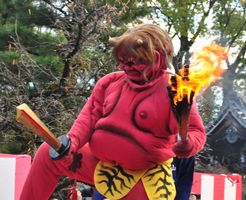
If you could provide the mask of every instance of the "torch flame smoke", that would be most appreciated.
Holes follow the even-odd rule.
[[[190,64],[188,76],[186,70],[184,66],[180,70],[180,75],[176,75],[177,84],[176,88],[176,92],[174,96],[174,103],[176,104],[180,101],[187,95],[189,103],[190,101],[191,92],[195,92],[195,94],[201,93],[203,91],[213,82],[220,78],[223,73],[225,72],[225,68],[223,66],[224,62],[228,57],[228,49],[224,47],[218,45],[218,44],[213,43],[205,47],[199,52],[193,53]],[[184,80],[184,75],[186,77]]]

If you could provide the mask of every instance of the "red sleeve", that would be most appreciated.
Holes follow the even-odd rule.
[[[188,139],[192,142],[193,146],[191,153],[190,151],[190,156],[193,156],[203,149],[204,146],[206,141],[206,135],[205,128],[203,124],[202,120],[200,116],[195,102],[194,101],[190,112],[190,121],[188,131]]]
[[[75,143],[75,148],[77,149],[81,147],[90,140],[90,138],[94,130],[95,125],[98,120],[102,115],[102,108],[104,100],[104,97],[105,91],[109,84],[113,81],[118,77],[117,73],[111,73],[100,79],[95,86],[91,94],[83,108],[75,121],[72,126],[68,134],[73,143]]]

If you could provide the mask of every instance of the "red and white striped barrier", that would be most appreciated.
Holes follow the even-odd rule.
[[[31,165],[31,157],[28,155],[20,155],[4,154],[0,154],[0,199],[3,200],[18,200],[23,186],[28,173]]]
[[[238,174],[213,174],[199,173],[195,172],[194,175],[192,190],[192,193],[195,194],[201,195],[201,200],[242,200],[242,176]]]

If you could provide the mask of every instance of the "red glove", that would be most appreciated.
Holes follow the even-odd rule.
[[[174,145],[173,150],[177,157],[182,158],[186,158],[192,156],[191,153],[193,149],[193,144],[189,138],[186,139],[188,140],[182,140],[178,142]]]
[[[62,164],[67,167],[68,167],[70,171],[75,172],[76,172],[76,169],[81,167],[81,164],[82,154],[77,152],[77,145],[78,147],[76,140],[77,139],[70,138],[71,142],[71,144],[68,151],[65,155],[61,160]]]

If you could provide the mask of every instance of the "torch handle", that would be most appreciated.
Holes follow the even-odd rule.
[[[181,120],[179,126],[179,134],[182,141],[186,141],[187,139],[188,129],[189,123],[189,119],[188,119],[185,117],[181,117]]]
[[[181,109],[181,111],[178,117],[179,118],[178,122],[179,130],[179,134],[182,141],[186,141],[187,139],[188,131],[190,120],[190,112],[191,104],[189,104],[187,103],[187,99],[186,97],[183,101],[184,104],[185,102],[185,106],[182,105],[180,111]]]

